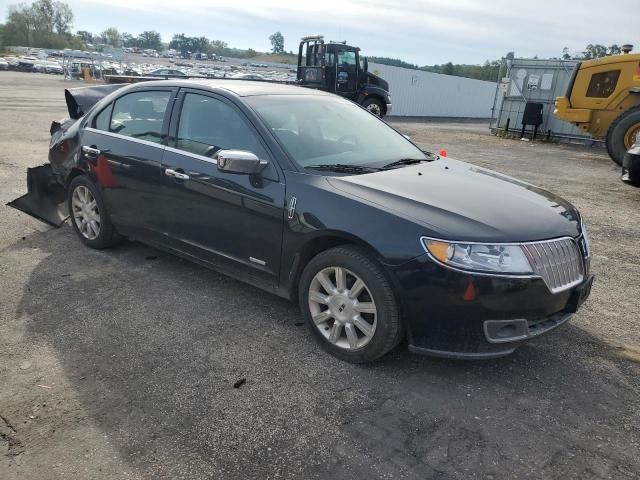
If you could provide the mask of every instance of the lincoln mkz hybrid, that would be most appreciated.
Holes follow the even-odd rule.
[[[542,189],[489,170],[424,151],[380,119],[350,101],[331,94],[294,86],[238,80],[172,80],[74,89],[65,92],[71,119],[52,123],[49,163],[28,171],[29,192],[11,205],[59,227],[68,217],[81,242],[92,248],[109,248],[125,237],[163,249],[297,302],[312,334],[328,352],[351,363],[376,360],[405,340],[412,352],[456,358],[489,358],[510,354],[521,344],[565,323],[588,297],[593,279],[589,272],[590,246],[581,214],[568,202]]]

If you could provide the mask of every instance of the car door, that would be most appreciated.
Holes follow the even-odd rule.
[[[263,287],[273,287],[277,285],[279,271],[285,196],[284,178],[258,131],[243,112],[228,99],[215,94],[185,89],[180,93],[176,107],[180,112],[172,117],[171,132],[172,141],[166,150],[162,161],[166,196],[165,227],[176,248],[187,254],[212,264],[219,269]],[[270,162],[259,175],[236,174],[218,170],[214,155],[222,149],[247,150]]]
[[[356,52],[349,50],[336,50],[336,85],[335,92],[343,95],[347,95],[355,92],[357,85],[357,65]]]
[[[122,232],[135,237],[158,236],[162,207],[158,202],[158,189],[164,179],[161,165],[168,126],[169,104],[175,96],[176,89],[151,89],[123,94],[95,115],[84,129],[81,138],[82,145],[81,152],[90,167],[94,178],[100,187],[112,221]]]

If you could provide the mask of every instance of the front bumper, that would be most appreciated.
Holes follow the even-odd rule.
[[[582,124],[591,122],[592,118],[592,110],[586,109],[572,108],[569,99],[566,97],[557,97],[555,103],[554,114],[556,117],[569,122],[577,124]]]
[[[522,343],[554,329],[567,322],[589,294],[593,276],[587,276],[581,285],[553,295],[540,277],[516,278],[475,275],[454,271],[434,263],[426,254],[403,265],[394,267],[393,272],[398,287],[410,350],[416,353],[453,358],[493,358],[510,354]]]

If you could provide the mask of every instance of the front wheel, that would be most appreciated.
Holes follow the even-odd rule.
[[[384,107],[382,103],[379,99],[375,98],[366,98],[363,103],[362,106],[371,113],[379,117],[383,117],[384,113]]]
[[[323,348],[338,358],[354,363],[368,362],[378,359],[395,347],[403,337],[398,306],[391,284],[379,265],[366,252],[354,247],[348,246],[334,248],[319,254],[309,262],[301,276],[299,291],[300,306],[310,331]]]
[[[606,138],[606,145],[608,153],[614,162],[621,166],[626,151],[635,143],[640,141],[640,106],[637,106],[620,115],[610,126]]]
[[[107,213],[105,205],[98,189],[90,179],[84,175],[76,176],[70,183],[68,190],[68,207],[73,227],[83,243],[92,248],[101,249],[111,247],[121,239],[111,222]]]

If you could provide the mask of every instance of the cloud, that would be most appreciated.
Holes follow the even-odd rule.
[[[340,0],[304,1],[281,0],[276,2],[261,0],[135,0],[129,1],[97,0],[67,0],[76,15],[75,28],[100,31],[109,26],[134,33],[148,29],[160,30],[166,42],[174,32],[225,40],[232,46],[265,50],[269,48],[268,36],[275,31],[281,31],[285,37],[287,49],[296,50],[299,36],[318,33],[332,39],[344,39],[363,48],[366,53],[400,58],[419,64],[443,63],[447,61],[473,63],[498,58],[508,51],[515,51],[518,56],[534,56],[547,57],[560,55],[564,45],[572,51],[580,51],[589,43],[618,44],[635,41],[640,49],[640,40],[635,17],[621,13],[637,11],[637,0],[619,0],[615,6],[600,0],[584,0],[580,3],[539,0],[535,2],[514,2],[510,0]]]

